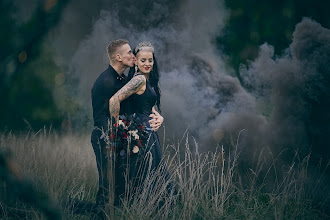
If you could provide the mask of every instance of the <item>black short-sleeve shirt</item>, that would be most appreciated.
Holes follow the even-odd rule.
[[[99,76],[94,83],[91,92],[92,104],[93,112],[94,126],[106,129],[107,127],[108,119],[110,118],[109,107],[109,100],[118,90],[124,86],[126,82],[126,78],[123,73],[121,77],[110,64],[109,67],[103,72]],[[127,109],[127,105],[125,101],[122,101],[120,107],[120,114],[123,114]]]

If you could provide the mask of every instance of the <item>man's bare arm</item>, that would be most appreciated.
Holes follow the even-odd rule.
[[[130,96],[131,95],[138,92],[141,88],[142,86],[146,84],[146,79],[143,75],[139,75],[132,78],[129,82],[110,98],[109,102],[109,106],[110,116],[115,118],[115,119],[117,122],[119,118],[120,106],[120,102],[124,100]]]

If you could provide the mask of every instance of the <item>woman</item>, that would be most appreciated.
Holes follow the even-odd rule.
[[[135,49],[134,54],[136,56],[135,67],[130,70],[131,80],[114,95],[111,98],[109,104],[110,114],[118,122],[120,109],[120,102],[128,98],[132,109],[132,113],[135,113],[142,121],[145,124],[150,128],[149,119],[150,121],[149,115],[155,111],[155,106],[160,110],[160,101],[159,76],[156,62],[154,54],[154,48],[150,42],[140,42]],[[165,167],[162,162],[162,155],[158,136],[156,132],[152,131],[150,134],[147,144],[143,146],[144,150],[139,154],[134,154],[129,157],[129,178],[135,193],[144,181],[146,177],[151,178],[153,173],[157,169],[165,174],[167,180],[169,178]]]

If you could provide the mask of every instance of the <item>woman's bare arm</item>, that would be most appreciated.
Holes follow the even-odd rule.
[[[143,75],[139,75],[134,77],[123,87],[112,96],[109,101],[109,105],[110,117],[114,117],[117,122],[119,118],[120,106],[120,102],[124,100],[130,96],[131,95],[138,92],[146,83],[146,79]]]

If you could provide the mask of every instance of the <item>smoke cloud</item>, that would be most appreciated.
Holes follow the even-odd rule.
[[[170,0],[140,1],[131,2],[127,0],[119,1],[100,1],[96,4],[90,5],[82,1],[78,10],[74,1],[68,7],[62,23],[58,28],[59,40],[54,42],[59,51],[65,47],[58,59],[60,65],[69,67],[69,73],[73,80],[71,86],[78,89],[73,92],[75,98],[83,108],[80,111],[82,115],[76,115],[76,121],[86,118],[92,128],[92,116],[90,92],[92,85],[100,73],[106,69],[109,62],[106,53],[106,47],[113,39],[124,38],[129,39],[132,49],[141,41],[151,41],[155,47],[155,52],[161,75],[160,81],[162,94],[161,101],[162,114],[165,118],[166,138],[181,138],[186,129],[196,138],[203,150],[215,150],[217,143],[229,147],[235,146],[239,132],[240,136],[239,146],[248,160],[251,155],[264,147],[268,147],[276,154],[287,148],[298,149],[304,151],[315,150],[320,156],[329,155],[326,139],[329,134],[329,92],[330,36],[329,31],[310,19],[303,19],[296,27],[293,37],[293,42],[284,54],[279,56],[274,56],[274,48],[266,43],[260,47],[259,56],[247,66],[242,66],[240,70],[242,82],[231,76],[233,71],[225,65],[224,55],[217,51],[214,42],[216,37],[221,35],[228,13],[222,1],[208,0],[203,2],[191,0],[181,1]],[[71,35],[70,19],[75,18],[83,7],[91,8],[89,18],[93,16],[95,20],[89,21],[76,19],[78,32],[75,39],[66,39],[66,34]]]
[[[72,59],[70,66],[70,71],[79,82],[78,94],[82,106],[87,106],[86,111],[91,117],[90,98],[90,90],[95,79],[108,66],[108,60],[105,49],[111,40],[121,38],[129,38],[132,48],[140,41],[146,40],[151,41],[156,49],[156,57],[161,70],[162,108],[162,113],[166,119],[166,129],[168,133],[175,133],[180,137],[188,127],[196,137],[200,136],[205,128],[207,131],[211,121],[219,112],[219,100],[223,99],[216,88],[221,81],[228,81],[226,90],[235,90],[234,93],[244,93],[236,79],[225,75],[226,69],[223,60],[216,50],[212,42],[221,31],[227,14],[222,3],[217,1],[209,1],[209,4],[202,4],[197,1],[188,1],[181,3],[173,1],[154,1],[150,2],[146,1],[137,3],[128,4],[124,1],[115,5],[113,10],[101,10],[100,17],[94,24],[90,35],[81,42]],[[148,7],[138,7],[141,5],[148,5]],[[230,84],[235,84],[232,89]]]
[[[267,134],[263,137],[271,147],[274,153],[287,148],[299,149],[300,153],[308,153],[312,151],[313,155],[319,158],[329,157],[329,146],[327,138],[330,134],[329,126],[330,118],[328,113],[330,108],[330,49],[330,31],[322,27],[316,22],[306,18],[297,24],[293,35],[293,39],[292,43],[284,55],[278,57],[274,57],[274,49],[272,46],[265,44],[260,47],[260,52],[258,58],[247,67],[243,67],[240,72],[246,85],[253,88],[253,94],[257,101],[271,108],[267,110],[268,118],[265,128]]]

